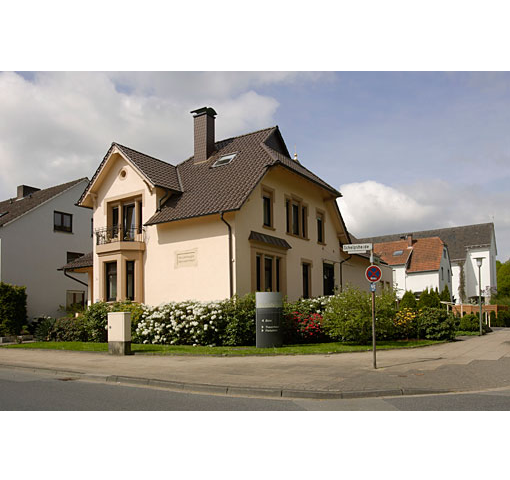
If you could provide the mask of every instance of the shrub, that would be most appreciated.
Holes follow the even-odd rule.
[[[255,294],[248,294],[242,297],[235,296],[222,302],[221,308],[224,313],[226,324],[224,332],[220,335],[222,344],[230,346],[243,345],[255,345],[256,333],[255,319],[256,315],[255,308]]]
[[[18,286],[10,285],[6,283],[0,282],[0,335],[18,335],[26,321],[26,288]]]
[[[83,317],[65,317],[58,319],[54,323],[50,335],[52,340],[59,341],[87,341],[87,333]]]
[[[458,330],[462,331],[475,332],[479,332],[480,327],[479,320],[479,316],[473,313],[471,314],[467,314],[460,318],[460,321],[458,326]],[[485,322],[482,317],[482,330],[484,333],[488,333],[492,331]]]
[[[365,344],[370,342],[372,337],[372,317],[371,294],[352,287],[348,287],[341,293],[331,298],[324,314],[324,332],[330,337],[335,340]],[[394,332],[393,318],[396,312],[396,299],[394,291],[385,289],[376,299],[376,338],[383,339],[393,338]]]
[[[399,308],[400,310],[405,309],[416,309],[417,307],[417,303],[414,295],[412,291],[406,291],[401,300],[399,304]]]
[[[284,343],[315,343],[325,341],[327,338],[323,330],[323,318],[321,314],[317,313],[302,313],[295,311],[289,315],[284,317],[285,319],[283,333],[283,337]]]
[[[54,325],[56,321],[54,318],[48,317],[42,317],[34,321],[35,326],[34,331],[34,336],[36,340],[43,341],[51,341],[51,333]]]
[[[506,310],[507,311],[503,310],[498,312],[498,321],[504,325],[501,326],[510,327],[510,311]]]
[[[399,339],[403,339],[416,338],[418,334],[418,330],[417,315],[416,311],[412,308],[401,308],[396,314],[394,320],[394,338]]]
[[[455,338],[455,334],[456,328],[454,316],[446,311],[445,309],[437,308],[425,308],[420,310],[417,317],[418,325],[418,333],[420,337],[432,340],[451,340]]]
[[[134,340],[137,342],[159,344],[216,345],[220,343],[221,335],[225,331],[226,321],[226,316],[223,310],[223,302],[212,302],[204,303],[196,301],[186,301],[182,302],[173,302],[151,309],[146,308],[144,314],[135,331]]]
[[[107,342],[107,315],[110,310],[110,305],[105,302],[97,302],[88,306],[88,307],[83,314],[83,318],[85,330],[89,341],[94,342]]]

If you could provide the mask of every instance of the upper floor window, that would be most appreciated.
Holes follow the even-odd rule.
[[[286,221],[287,233],[304,238],[307,238],[308,224],[307,226],[308,211],[307,206],[303,204],[300,200],[292,199],[286,199]]]
[[[324,244],[325,243],[324,234],[324,213],[321,212],[317,212],[317,219],[316,217],[317,225],[317,239],[318,243]]]
[[[273,211],[273,205],[274,195],[273,191],[267,188],[262,188],[263,212],[263,227],[274,228]]]
[[[446,260],[446,249],[443,250],[443,255]]]
[[[72,233],[72,214],[65,213],[56,211],[54,211],[54,231],[59,231]]]

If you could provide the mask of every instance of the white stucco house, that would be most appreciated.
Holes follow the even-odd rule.
[[[44,189],[40,189],[23,185],[17,187],[17,196],[0,202],[0,281],[7,283],[26,287],[27,297],[27,314],[29,319],[43,315],[54,316],[62,316],[63,312],[58,307],[86,302],[87,276],[83,274],[74,275],[81,283],[65,276],[57,268],[91,250],[92,243],[91,228],[91,212],[75,205],[89,181],[86,177],[63,184]]]
[[[362,239],[360,241],[366,242],[381,243],[403,241],[410,236],[415,240],[433,237],[439,237],[447,248],[450,258],[452,279],[450,291],[456,303],[476,302],[478,298],[479,278],[476,258],[482,258],[481,275],[481,285],[483,302],[488,303],[492,294],[497,290],[496,267],[496,259],[497,251],[494,224],[490,223],[479,224],[430,230],[407,233],[394,234]],[[400,278],[397,272],[397,280]]]
[[[341,246],[351,241],[336,201],[341,193],[310,171],[295,157],[291,158],[278,126],[217,141],[215,137],[216,112],[208,106],[192,111],[193,124],[194,154],[176,165],[113,142],[77,204],[94,214],[94,252],[63,267],[65,272],[86,272],[89,276],[89,295],[92,301],[132,300],[150,305],[192,299],[204,301],[217,300],[258,291],[280,292],[291,300],[331,294],[349,284],[368,290],[369,286],[363,275],[370,261],[363,255],[346,255]],[[379,289],[391,282],[391,269],[385,267]]]
[[[402,297],[407,290],[412,291],[417,296],[426,289],[436,289],[441,293],[446,285],[451,295],[452,287],[452,277],[450,259],[447,247],[439,237],[413,239],[411,234],[405,238],[393,241],[374,243],[374,252],[393,269],[393,286],[397,293],[398,299]]]

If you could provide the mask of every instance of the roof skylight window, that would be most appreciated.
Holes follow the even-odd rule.
[[[399,256],[403,255],[403,250],[398,250],[393,252],[393,256]]]
[[[216,167],[225,165],[230,164],[237,154],[235,153],[231,154],[225,155],[216,160],[212,166],[212,167]]]
[[[9,212],[0,212],[0,217],[1,217],[7,214]]]

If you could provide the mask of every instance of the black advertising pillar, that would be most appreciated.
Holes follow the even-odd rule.
[[[263,292],[256,292],[256,348],[270,348],[282,346],[282,327],[283,301],[281,293]]]

